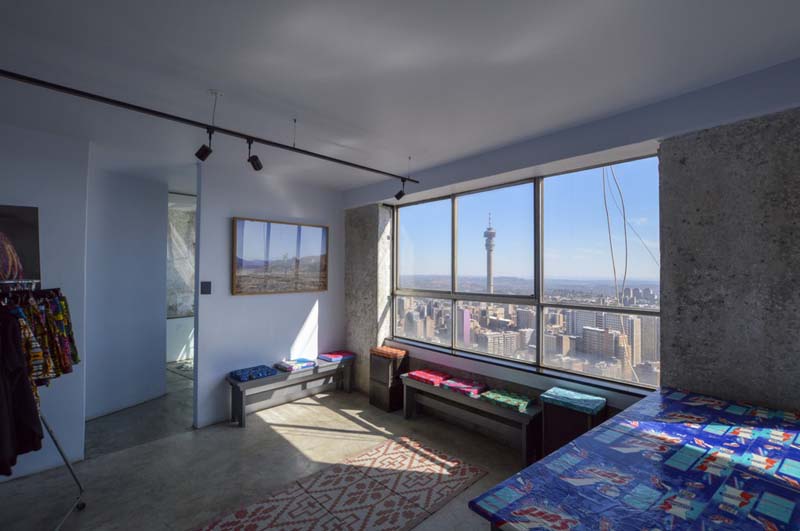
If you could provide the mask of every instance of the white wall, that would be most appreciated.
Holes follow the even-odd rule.
[[[86,418],[101,416],[157,397],[166,393],[165,360],[166,330],[166,269],[168,189],[165,183],[136,177],[96,173],[91,171],[88,184],[87,253],[87,331]]]
[[[60,287],[68,299],[79,353],[83,361],[75,367],[73,373],[67,374],[52,382],[50,388],[40,388],[42,410],[71,460],[83,459],[84,437],[84,391],[87,354],[85,347],[85,282],[87,183],[89,152],[89,141],[11,127],[0,124],[0,204],[39,207],[41,269],[43,285],[47,287]],[[12,477],[19,476],[61,465],[62,460],[46,434],[42,451],[21,456]]]
[[[166,362],[190,359],[194,357],[194,329],[195,317],[185,317],[183,318],[177,318],[167,319],[166,342]]]
[[[229,389],[224,380],[226,373],[234,369],[260,364],[271,364],[286,357],[315,356],[318,352],[340,348],[344,345],[344,216],[341,193],[321,188],[295,184],[246,169],[245,164],[234,174],[213,166],[212,158],[202,167],[202,182],[199,195],[200,215],[199,251],[200,255],[199,279],[213,282],[213,295],[199,295],[198,320],[197,389],[196,425],[200,427],[229,419]],[[231,217],[245,217],[329,225],[329,283],[327,292],[294,294],[230,296],[232,229]]]

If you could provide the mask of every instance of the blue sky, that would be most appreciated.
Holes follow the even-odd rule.
[[[247,220],[241,222],[237,228],[238,232],[238,243],[237,256],[242,257],[247,260],[267,260],[265,244],[266,239],[267,223]],[[296,253],[297,226],[289,224],[271,223],[269,258],[271,260],[281,259],[285,257],[294,258]],[[318,227],[301,226],[300,257],[319,256],[324,249],[323,229]]]
[[[612,275],[606,217],[603,205],[602,168],[546,178],[544,188],[544,269],[546,278],[589,279],[610,279]],[[495,276],[532,277],[533,248],[532,185],[526,184],[460,197],[458,211],[458,253],[459,275],[484,276],[486,255],[483,233],[487,226],[489,212],[496,232],[494,259]],[[659,279],[658,178],[658,159],[652,158],[613,165],[624,197],[628,224],[628,279],[655,280]],[[400,274],[450,274],[450,201],[445,200],[406,207],[400,210],[399,236]],[[618,192],[607,169],[608,202],[615,256],[620,279],[624,265],[623,223]]]

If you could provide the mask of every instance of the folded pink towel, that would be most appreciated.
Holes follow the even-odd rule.
[[[416,370],[408,373],[408,377],[418,381],[438,387],[441,383],[443,381],[451,377],[450,375],[434,370]]]
[[[457,378],[451,378],[441,382],[441,387],[455,391],[473,398],[478,398],[480,394],[486,390],[487,388],[486,384],[476,381]]]

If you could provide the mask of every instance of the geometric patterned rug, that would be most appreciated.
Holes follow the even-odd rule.
[[[222,516],[205,526],[202,530],[244,530],[248,531],[279,530],[305,531],[318,530],[407,530],[413,528],[484,475],[487,471],[405,437],[381,444],[340,464],[333,465],[276,491],[267,499]]]

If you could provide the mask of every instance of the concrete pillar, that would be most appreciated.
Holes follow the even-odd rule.
[[[662,142],[660,152],[662,371],[661,384],[782,409],[800,409],[800,207],[800,108],[674,138]]]
[[[382,343],[391,333],[392,249],[392,212],[390,208],[377,205],[370,205],[347,210],[345,220],[346,236],[345,280],[347,324],[346,331],[347,349],[357,353],[355,384],[357,389],[368,393],[369,385],[369,349]]]

